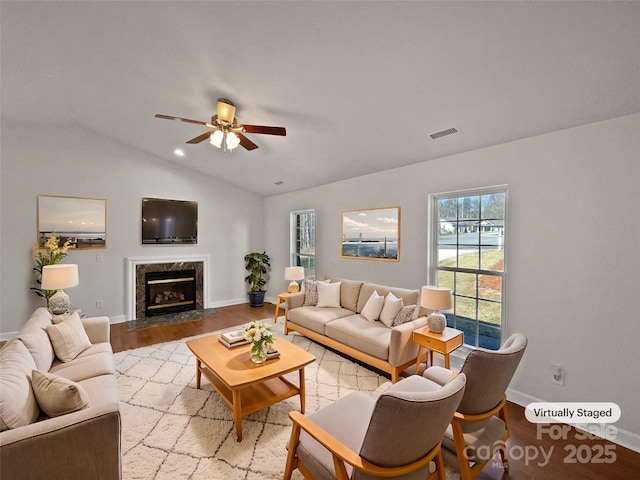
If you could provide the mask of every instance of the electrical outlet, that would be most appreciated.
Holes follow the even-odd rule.
[[[98,309],[102,309],[103,307],[103,300],[96,300],[96,308]]]
[[[563,386],[565,381],[565,372],[563,368],[559,366],[552,366],[551,368],[552,370],[551,381],[556,384]]]

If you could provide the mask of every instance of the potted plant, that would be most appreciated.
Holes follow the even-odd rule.
[[[244,256],[245,267],[249,274],[245,277],[245,281],[249,284],[250,290],[248,293],[251,306],[262,306],[264,303],[264,299],[266,291],[264,287],[266,286],[267,282],[266,276],[270,267],[270,257],[264,252],[253,252]]]

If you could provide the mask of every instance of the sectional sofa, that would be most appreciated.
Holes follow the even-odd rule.
[[[390,374],[393,383],[398,381],[400,373],[416,362],[418,347],[412,341],[412,331],[426,325],[426,317],[419,315],[419,291],[339,278],[330,278],[323,282],[305,282],[304,291],[291,294],[287,297],[284,333],[295,331],[315,341]]]
[[[107,317],[81,318],[78,313],[54,318],[46,308],[38,308],[15,337],[0,350],[0,462],[2,479],[21,480],[57,479],[74,480],[119,480],[121,476],[121,422],[114,360],[109,338],[109,321]]]

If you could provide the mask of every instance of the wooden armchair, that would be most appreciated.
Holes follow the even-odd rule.
[[[520,334],[511,335],[499,350],[493,351],[480,348],[473,351],[467,356],[460,372],[466,375],[467,381],[464,395],[443,440],[443,455],[447,463],[459,468],[462,480],[470,480],[476,477],[482,468],[499,452],[504,470],[508,471],[508,461],[506,453],[506,442],[510,435],[505,393],[524,353],[528,340]],[[425,377],[441,385],[451,377],[451,371],[434,365],[424,372]]]
[[[441,445],[443,435],[463,395],[466,379],[462,373],[443,387],[416,374],[402,380],[383,393],[370,395],[355,392],[308,416],[295,411],[290,413],[293,423],[284,476],[284,480],[290,480],[294,469],[298,469],[306,479],[363,480],[384,477],[390,477],[406,480],[425,480],[429,475],[429,464],[433,459],[437,470],[431,475],[441,480],[445,479]]]

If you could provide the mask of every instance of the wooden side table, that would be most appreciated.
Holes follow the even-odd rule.
[[[463,344],[463,332],[454,328],[446,327],[442,333],[437,333],[431,332],[427,326],[414,330],[412,335],[412,339],[414,343],[418,344],[418,352],[416,364],[416,374],[419,374],[420,361],[423,347],[429,350],[429,364],[433,366],[433,352],[436,351],[444,356],[445,368],[450,369],[450,363],[449,354]]]
[[[277,321],[278,315],[280,308],[284,308],[284,306],[282,307],[280,306],[282,302],[286,302],[287,297],[291,294],[288,293],[282,293],[278,295],[277,294],[277,299],[275,308],[274,321],[274,325]],[[285,311],[285,316],[286,314],[286,309]]]

